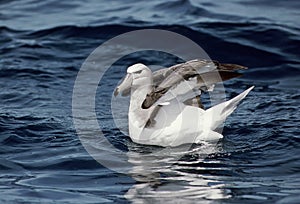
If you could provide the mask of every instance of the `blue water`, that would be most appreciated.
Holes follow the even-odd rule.
[[[299,129],[300,89],[300,23],[299,0],[282,1],[260,0],[235,0],[214,2],[210,1],[180,0],[164,1],[160,0],[139,2],[131,1],[64,1],[50,0],[46,1],[26,0],[20,1],[6,0],[0,2],[0,159],[0,203],[107,203],[111,202],[128,203],[234,203],[298,203],[300,199],[300,133]],[[83,62],[94,49],[107,40],[122,33],[144,28],[153,28],[169,30],[184,35],[198,43],[212,58],[220,61],[241,64],[249,67],[241,78],[225,83],[228,96],[232,97],[251,85],[257,86],[227,121],[223,133],[225,137],[204,156],[197,146],[176,163],[170,163],[166,155],[164,159],[156,155],[148,155],[148,151],[157,148],[134,144],[130,139],[116,128],[109,109],[112,91],[125,72],[112,72],[112,77],[101,85],[103,92],[99,91],[97,98],[97,116],[104,133],[116,147],[127,152],[134,165],[131,173],[121,174],[104,167],[92,158],[83,147],[76,133],[72,118],[72,91],[77,74]],[[140,61],[165,65],[171,65],[176,62],[171,57],[144,53],[137,54],[119,61],[114,65],[124,71],[127,65]]]

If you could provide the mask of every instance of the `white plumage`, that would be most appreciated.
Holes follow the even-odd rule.
[[[128,67],[126,76],[122,83],[115,89],[115,96],[119,93],[126,96],[130,92],[130,103],[128,115],[129,129],[129,136],[134,142],[142,144],[164,146],[176,146],[187,143],[198,143],[202,141],[215,140],[222,138],[222,134],[215,131],[217,127],[223,124],[225,120],[236,108],[238,104],[254,87],[251,87],[232,99],[224,102],[205,110],[203,109],[200,101],[195,105],[195,98],[197,102],[197,96],[201,94],[201,90],[213,89],[215,83],[235,77],[239,76],[233,70],[244,68],[243,66],[228,64],[220,64],[212,61],[192,60],[189,69],[182,72],[182,66],[187,66],[188,62],[174,68],[174,66],[154,73],[146,66],[140,63]],[[219,78],[215,76],[206,74],[211,72],[215,72]],[[193,99],[191,104],[187,99]],[[204,81],[198,80],[207,77]],[[198,73],[191,73],[194,71]],[[227,68],[232,67],[230,70]]]

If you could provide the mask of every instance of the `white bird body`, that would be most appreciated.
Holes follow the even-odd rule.
[[[184,101],[187,97],[192,95],[181,93],[177,93],[182,90],[193,87],[194,79],[188,80],[184,80],[185,83],[178,84],[175,88],[168,89],[163,96],[159,96],[160,98],[154,102],[149,108],[143,108],[146,97],[153,91],[153,73],[148,67],[142,64],[137,64],[130,66],[127,70],[126,80],[119,86],[117,90],[125,90],[127,85],[131,85],[131,93],[128,117],[129,125],[129,136],[134,142],[142,144],[164,146],[176,146],[187,143],[198,143],[202,141],[217,140],[224,136],[214,130],[224,123],[225,119],[235,110],[238,104],[254,87],[251,87],[242,93],[230,100],[224,102],[205,110],[201,108],[185,104]],[[175,96],[179,96],[184,96],[179,99]]]

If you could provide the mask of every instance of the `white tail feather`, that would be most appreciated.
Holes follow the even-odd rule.
[[[205,111],[207,115],[205,116],[211,119],[211,122],[207,124],[209,124],[212,130],[216,129],[217,127],[223,123],[224,123],[225,119],[237,108],[237,106],[241,100],[245,98],[250,91],[255,87],[253,86],[252,86],[237,96],[228,101],[224,102],[212,107]]]

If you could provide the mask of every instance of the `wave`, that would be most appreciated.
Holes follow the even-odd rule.
[[[235,23],[221,22],[196,23],[191,27],[179,25],[155,25],[151,26],[137,25],[118,25],[88,26],[63,26],[35,31],[19,31],[13,30],[7,27],[0,27],[0,39],[8,35],[10,39],[3,43],[0,53],[7,57],[18,56],[22,59],[37,60],[45,56],[50,57],[54,60],[59,58],[82,59],[87,56],[91,50],[88,46],[94,47],[111,38],[120,34],[140,29],[160,29],[172,31],[183,35],[198,43],[209,55],[213,59],[225,62],[233,62],[250,67],[249,77],[253,79],[253,76],[267,76],[263,73],[271,69],[270,78],[277,78],[293,76],[299,73],[299,68],[300,61],[298,49],[300,46],[300,38],[295,34],[295,30],[283,28],[274,24],[244,23],[239,22]],[[78,57],[74,55],[74,51],[71,46],[74,42],[85,43],[85,48],[75,51],[78,55]],[[34,73],[39,75],[43,74],[44,70],[38,70],[30,68],[31,64],[28,68]],[[3,77],[9,75],[13,75],[14,70],[12,69],[7,72],[2,72]],[[23,67],[20,73],[28,72]],[[66,52],[73,53],[69,57]],[[66,47],[63,43],[70,44]],[[72,65],[68,65],[65,67],[72,67]],[[64,38],[64,42],[60,41]],[[46,50],[41,52],[38,50]],[[71,68],[74,71],[78,70]],[[49,75],[49,73],[44,74]]]
[[[300,29],[297,22],[299,1],[275,2],[268,0],[222,1],[217,2],[186,0],[158,1],[132,1],[110,3],[99,1],[86,1],[75,0],[70,3],[62,3],[58,0],[37,3],[34,9],[32,0],[17,1],[13,0],[5,0],[0,3],[1,12],[0,35],[0,102],[0,169],[2,174],[0,187],[6,196],[0,199],[3,203],[28,202],[53,202],[53,198],[59,198],[61,202],[78,203],[91,202],[95,203],[104,202],[150,202],[159,203],[176,199],[181,203],[214,200],[236,203],[270,201],[296,202],[300,199],[293,195],[299,193],[299,99]],[[110,110],[112,90],[125,72],[125,67],[139,59],[146,63],[170,65],[178,61],[174,58],[153,52],[137,53],[121,59],[113,65],[121,69],[110,69],[98,86],[95,107],[99,124],[105,137],[119,150],[124,152],[134,167],[129,175],[121,175],[110,170],[95,161],[84,149],[75,131],[72,121],[72,92],[77,73],[87,56],[100,44],[120,34],[139,29],[160,29],[172,31],[184,35],[199,44],[213,59],[229,63],[237,63],[250,68],[243,71],[244,76],[225,83],[226,91],[231,98],[252,84],[256,87],[227,121],[223,132],[224,138],[217,144],[193,145],[189,151],[179,152],[180,147],[166,156],[159,153],[162,148],[136,144],[116,128]],[[108,153],[103,155],[103,159],[118,163],[118,158],[108,158],[109,153],[117,150],[107,147],[102,147]],[[183,157],[174,162],[173,156],[177,158],[178,153],[182,153]]]

